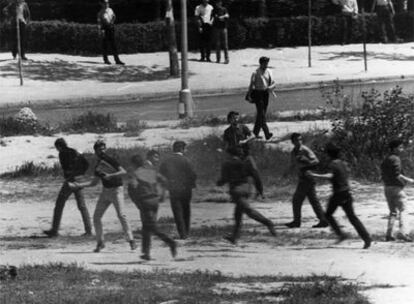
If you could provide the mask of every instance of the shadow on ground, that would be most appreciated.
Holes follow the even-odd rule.
[[[325,61],[330,60],[345,59],[349,61],[358,61],[363,59],[363,52],[361,46],[361,52],[349,51],[351,52],[321,52],[321,54],[326,56],[326,58],[322,58],[319,60]],[[402,54],[396,53],[389,53],[371,52],[367,52],[367,57],[370,57],[372,59],[386,60],[395,61],[393,60],[400,61],[410,61],[414,60],[414,56],[407,56]]]

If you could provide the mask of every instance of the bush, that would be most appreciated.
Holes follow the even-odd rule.
[[[50,131],[49,126],[41,124],[38,120],[36,116],[31,110],[30,108],[23,108],[14,116],[0,119],[0,136],[28,135],[39,134],[49,135]]]

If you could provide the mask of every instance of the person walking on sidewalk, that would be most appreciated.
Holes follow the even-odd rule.
[[[197,18],[198,30],[199,28],[200,50],[201,56],[200,61],[205,61],[211,62],[210,56],[211,50],[212,30],[213,16],[212,14],[213,10],[213,6],[209,4],[209,0],[202,0],[201,4],[195,8],[195,17]]]
[[[97,16],[99,32],[102,38],[102,48],[104,63],[107,64],[111,64],[108,58],[108,45],[112,48],[114,59],[116,64],[121,65],[125,65],[119,58],[118,52],[115,40],[115,25],[116,15],[110,7],[109,0],[100,0],[101,6],[101,10],[99,11]]]
[[[402,140],[396,139],[389,142],[389,148],[390,152],[381,164],[381,173],[384,186],[384,191],[390,212],[388,221],[388,225],[386,233],[386,241],[394,241],[393,230],[395,221],[398,215],[400,232],[397,238],[409,242],[413,241],[407,233],[406,222],[406,195],[404,191],[404,187],[406,183],[414,183],[414,179],[404,176],[402,169],[400,155],[404,150]]]
[[[373,11],[376,10],[377,18],[381,36],[381,41],[384,43],[388,43],[389,40],[393,43],[398,42],[399,40],[396,35],[394,23],[393,19],[395,14],[394,6],[391,0],[373,0],[371,12],[375,12]],[[388,36],[387,34],[388,31]]]
[[[159,193],[159,184],[165,183],[165,179],[161,175],[157,173],[155,166],[159,160],[159,153],[151,149],[147,154],[147,159],[145,162],[140,155],[135,155],[130,159],[133,166],[133,172],[131,172],[128,187],[128,193],[131,199],[140,211],[142,226],[142,254],[141,258],[145,260],[150,260],[151,236],[153,233],[157,236],[169,246],[172,256],[175,257],[177,253],[176,242],[158,229],[157,224],[157,214],[161,197]]]
[[[66,202],[72,193],[74,194],[78,208],[81,214],[85,231],[85,236],[89,236],[92,235],[92,227],[89,213],[84,198],[83,190],[80,188],[73,190],[69,187],[68,183],[76,181],[85,174],[89,166],[88,162],[83,155],[68,146],[64,138],[58,138],[55,142],[55,147],[59,153],[59,159],[65,180],[60,190],[55,205],[51,229],[43,232],[49,237],[57,237],[59,229],[63,211]]]
[[[334,143],[328,143],[326,146],[325,151],[331,161],[329,167],[330,172],[325,174],[318,174],[311,171],[307,171],[307,176],[330,180],[332,184],[333,193],[329,200],[326,214],[326,218],[332,228],[338,237],[338,243],[344,241],[347,237],[340,228],[333,215],[338,207],[342,207],[350,222],[364,242],[363,249],[368,249],[370,246],[372,241],[369,234],[364,226],[355,214],[353,206],[353,198],[350,191],[349,178],[349,168],[346,162],[340,159],[340,149]]]
[[[29,60],[26,56],[27,39],[26,26],[29,24],[31,16],[28,4],[23,0],[12,0],[8,6],[4,10],[5,15],[6,15],[11,25],[10,30],[11,30],[10,37],[11,41],[10,42],[13,59],[16,59],[18,52],[17,21],[19,25],[20,42],[21,58],[23,60]]]
[[[186,148],[186,143],[182,141],[176,141],[173,145],[173,155],[168,158],[161,163],[159,172],[167,179],[167,188],[170,194],[170,199],[172,211],[180,239],[186,239],[188,236],[190,231],[191,213],[191,206],[192,190],[196,185],[196,174],[190,162],[184,155]]]
[[[312,150],[302,143],[302,137],[300,133],[293,133],[291,136],[291,141],[294,147],[291,153],[291,160],[289,170],[290,171],[296,167],[298,174],[298,183],[292,200],[293,212],[293,221],[285,225],[289,228],[296,228],[301,226],[301,210],[303,202],[307,197],[319,221],[319,223],[311,227],[314,228],[323,228],[328,226],[328,222],[326,221],[324,213],[318,198],[316,194],[315,183],[314,179],[306,174],[306,172],[314,168],[319,164],[319,160]]]
[[[259,135],[261,129],[263,130],[266,140],[270,139],[273,135],[269,130],[267,125],[266,118],[266,114],[268,106],[269,100],[269,93],[273,94],[273,89],[274,91],[276,85],[273,79],[272,73],[268,67],[269,59],[268,57],[260,57],[259,61],[260,67],[252,74],[249,87],[248,92],[246,96],[248,100],[255,104],[257,111],[256,115],[256,119],[254,127],[253,132],[256,138],[261,138]]]
[[[232,200],[235,204],[234,217],[235,223],[232,234],[224,237],[227,240],[234,244],[236,244],[240,236],[240,232],[243,214],[245,214],[251,218],[264,225],[268,228],[269,232],[274,236],[276,235],[272,221],[265,217],[259,212],[251,207],[249,203],[250,190],[249,177],[255,179],[256,175],[250,163],[242,160],[239,156],[241,152],[239,147],[230,147],[227,152],[232,156],[229,160],[224,162],[221,169],[221,176],[217,183],[218,186],[222,186],[229,183],[229,192]]]
[[[221,48],[224,52],[224,63],[227,64],[229,63],[228,46],[228,34],[227,23],[229,18],[229,14],[227,8],[223,6],[222,0],[216,1],[216,6],[213,11],[213,24],[215,41],[216,53],[216,62],[220,64],[221,56]]]
[[[333,2],[341,7],[342,23],[342,45],[347,44],[351,42],[352,34],[353,21],[357,18],[358,12],[358,4],[356,0],[333,0]]]
[[[79,183],[75,182],[70,184],[71,188],[90,187],[96,186],[99,182],[101,180],[103,188],[98,200],[93,217],[97,241],[97,245],[94,252],[99,252],[105,248],[103,228],[102,225],[102,218],[108,207],[113,204],[116,210],[118,218],[121,223],[126,238],[129,243],[132,251],[136,249],[136,245],[124,211],[124,200],[123,177],[126,173],[125,169],[119,164],[117,160],[106,154],[106,146],[105,142],[98,140],[93,147],[98,160],[95,169],[95,177],[91,182]]]

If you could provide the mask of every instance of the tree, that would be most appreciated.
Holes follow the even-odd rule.
[[[169,49],[170,67],[170,76],[178,76],[179,74],[179,68],[178,55],[176,37],[174,17],[173,10],[172,0],[166,0],[167,3],[166,8],[166,23],[168,42]]]
[[[267,13],[267,11],[266,0],[257,0],[257,16],[260,17],[266,17]]]

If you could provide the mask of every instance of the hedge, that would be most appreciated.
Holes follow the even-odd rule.
[[[252,47],[274,47],[307,45],[307,30],[308,18],[304,16],[287,18],[250,18],[242,20],[231,19],[229,23],[229,46],[233,49]],[[69,23],[58,21],[38,21],[30,23],[28,27],[28,51],[33,52],[95,55],[100,53],[100,41],[96,25],[87,24]],[[164,22],[142,23],[120,24],[116,26],[117,42],[121,53],[151,52],[167,50],[165,27]],[[336,44],[341,43],[341,22],[338,16],[312,17],[313,28],[312,33],[313,45]],[[399,37],[409,41],[413,36],[413,13],[404,13],[396,17],[396,26]],[[379,31],[375,14],[366,16],[368,42],[374,42],[379,41]],[[198,33],[194,21],[189,21],[189,47],[191,51],[197,49],[198,43]],[[352,42],[362,42],[362,22],[359,18],[354,24]],[[7,49],[7,35],[11,30],[3,23],[0,29],[0,44],[2,51]],[[177,38],[180,42],[180,26],[177,22]]]

